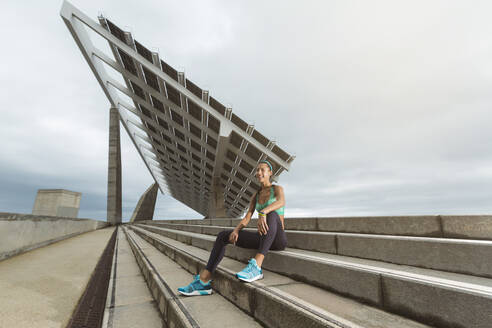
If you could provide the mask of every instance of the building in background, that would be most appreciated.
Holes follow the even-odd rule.
[[[36,198],[32,213],[34,215],[60,216],[61,217],[71,217],[76,218],[80,207],[81,193],[62,189],[39,189]]]

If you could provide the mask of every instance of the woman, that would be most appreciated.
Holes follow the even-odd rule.
[[[250,205],[248,211],[245,216],[233,230],[224,230],[218,234],[206,267],[201,273],[195,276],[193,281],[188,286],[177,288],[181,294],[189,296],[200,295],[207,295],[212,293],[211,283],[211,277],[217,266],[224,256],[225,247],[230,243],[243,248],[259,249],[254,258],[250,259],[247,266],[241,271],[235,274],[237,278],[247,282],[251,282],[263,278],[261,266],[266,255],[269,249],[276,250],[284,250],[287,241],[284,229],[284,206],[285,202],[283,188],[277,185],[273,186],[270,180],[273,173],[272,164],[265,159],[258,164],[256,171],[256,177],[261,185],[260,190],[253,195],[250,201]],[[248,225],[255,209],[258,211],[258,217],[257,232],[241,230]]]

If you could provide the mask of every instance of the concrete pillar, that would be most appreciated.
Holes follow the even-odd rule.
[[[213,179],[212,194],[210,198],[209,207],[209,212],[207,216],[208,219],[223,218],[227,217],[225,204],[224,199],[224,191],[220,181],[220,177],[214,177]]]
[[[211,196],[209,202],[209,207],[208,212],[206,218],[210,219],[217,218],[223,218],[227,217],[225,204],[224,197],[224,189],[222,186],[220,173],[223,165],[228,142],[228,135],[230,134],[230,130],[225,131],[224,124],[221,124],[221,129],[217,147],[218,151],[216,155],[216,161],[214,170],[213,174]]]
[[[121,166],[121,157],[120,134],[119,112],[117,108],[110,108],[109,133],[108,177],[107,204],[107,221],[112,225],[120,224],[122,220],[122,189]]]
[[[130,222],[140,221],[145,220],[152,220],[153,218],[158,190],[158,185],[159,184],[155,183],[149,187],[140,198],[131,218]]]

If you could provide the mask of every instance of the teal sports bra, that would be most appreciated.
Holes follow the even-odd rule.
[[[276,201],[276,198],[274,193],[273,184],[270,189],[270,197],[265,203],[261,204],[259,202],[259,192],[257,192],[256,197],[256,203],[255,207],[258,212],[260,211],[272,203]],[[284,215],[284,206],[282,206],[282,207],[274,211],[279,215]]]

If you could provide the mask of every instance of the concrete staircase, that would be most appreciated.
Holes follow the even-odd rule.
[[[188,284],[205,265],[218,232],[235,227],[239,219],[145,221],[123,227],[123,231],[154,299],[163,320],[167,326],[200,327],[399,327],[491,327],[492,317],[492,216],[418,216],[410,217],[323,218],[285,219],[288,247],[283,251],[270,251],[263,264],[265,278],[250,284],[240,282],[234,276],[256,252],[228,244],[224,259],[219,266],[212,283],[215,293],[209,296],[187,298],[177,294],[176,287]],[[256,220],[252,220],[249,229],[255,230]]]

